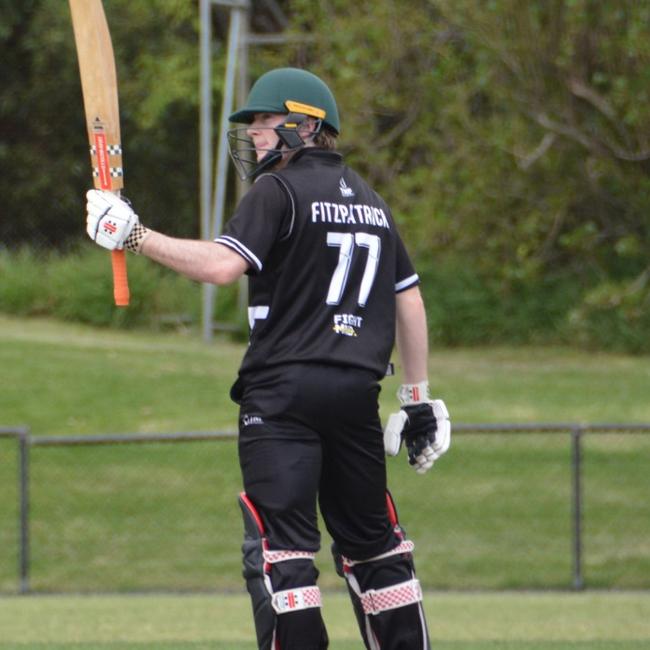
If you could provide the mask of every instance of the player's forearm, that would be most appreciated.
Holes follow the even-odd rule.
[[[402,366],[402,382],[410,384],[415,384],[428,379],[428,336],[426,314],[424,304],[419,289],[415,287],[397,295],[397,317],[396,342]]]
[[[148,234],[141,247],[140,253],[153,260],[195,281],[211,283],[219,285],[228,284],[238,278],[246,269],[246,263],[236,254],[219,244],[209,241],[172,238],[157,232],[153,231]]]

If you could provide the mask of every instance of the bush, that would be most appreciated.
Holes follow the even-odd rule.
[[[547,344],[570,343],[581,347],[635,353],[650,353],[650,289],[643,273],[635,284],[627,282],[585,285],[585,280],[567,274],[545,279],[521,279],[505,281],[485,276],[477,267],[453,257],[443,260],[416,260],[428,313],[431,342],[440,346],[507,344]],[[106,251],[85,244],[65,254],[24,248],[16,252],[0,251],[0,312],[22,316],[39,315],[97,326],[158,328],[181,325],[198,327],[201,319],[201,286],[141,257],[128,255],[128,265],[131,302],[127,309],[114,306],[110,256]],[[234,334],[243,340],[247,333],[247,324],[238,307],[238,287],[232,286],[218,289],[214,318],[236,330]]]
[[[30,249],[24,248],[15,253],[0,250],[0,310],[7,313],[18,315],[32,315],[49,313],[51,300],[47,287],[48,277],[43,260],[35,255]]]
[[[99,326],[124,327],[162,327],[166,322],[199,323],[201,292],[200,284],[192,282],[145,259],[129,255],[128,268],[131,299],[128,309],[114,306],[110,254],[95,247],[83,245],[65,254],[41,251],[25,248],[15,253],[0,251],[0,311],[11,314],[27,316],[32,315],[47,316]],[[235,318],[236,302],[233,289],[220,291],[217,309],[222,321]]]
[[[569,313],[569,329],[577,341],[584,347],[597,348],[636,353],[650,354],[650,273],[646,271],[640,275],[635,283],[624,283],[608,282],[600,284],[586,294],[583,301]]]
[[[452,258],[442,262],[418,264],[428,315],[431,341],[441,345],[518,344],[534,343],[539,344],[566,343],[568,339],[567,329],[568,315],[580,298],[582,289],[578,281],[570,277],[560,277],[537,280],[512,280],[506,283],[486,277],[470,264]]]

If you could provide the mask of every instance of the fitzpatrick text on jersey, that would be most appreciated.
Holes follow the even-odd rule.
[[[383,210],[383,209],[363,204],[352,204],[348,205],[328,202],[313,202],[311,205],[311,219],[312,223],[319,223],[356,224],[376,226],[388,229],[390,228],[389,222]]]

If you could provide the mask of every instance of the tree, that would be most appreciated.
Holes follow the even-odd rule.
[[[348,158],[387,198],[422,274],[427,276],[436,336],[446,342],[508,340],[578,332],[585,342],[625,341],[627,348],[650,350],[650,3],[631,0],[484,0],[363,0],[353,3],[336,0],[278,0],[291,20],[288,33],[299,38],[280,45],[250,51],[252,77],[278,64],[307,66],[329,81],[338,100],[343,123],[341,145]],[[87,148],[79,80],[67,3],[57,0],[5,0],[0,11],[0,55],[4,64],[0,98],[0,242],[7,247],[23,242],[60,246],[82,236],[83,192],[89,185]],[[118,65],[127,190],[150,225],[174,234],[197,235],[198,19],[197,4],[179,0],[104,0]],[[214,81],[215,104],[222,86],[217,63]]]
[[[380,188],[393,206],[417,257],[467,269],[481,276],[496,302],[513,309],[540,287],[568,281],[582,293],[583,307],[573,311],[575,291],[566,292],[564,324],[590,320],[594,306],[622,305],[622,295],[636,295],[629,319],[637,318],[649,304],[650,200],[650,47],[650,5],[630,0],[610,3],[593,0],[494,0],[478,3],[473,0],[416,0],[349,3],[332,1],[318,4],[295,1],[297,31],[311,30],[315,41],[308,51],[309,62],[331,79],[342,107],[345,143],[353,159]]]
[[[0,54],[5,78],[0,89],[0,194],[3,198],[0,240],[5,246],[28,242],[39,245],[58,246],[79,238],[83,230],[83,193],[90,185],[89,160],[79,76],[68,5],[60,0],[9,0],[3,4],[0,26]],[[165,0],[135,3],[124,0],[106,0],[105,8],[113,40],[118,73],[127,194],[138,195],[138,208],[160,226],[171,232],[195,233],[197,221],[198,99],[197,10],[188,2]],[[158,181],[164,171],[165,183]]]

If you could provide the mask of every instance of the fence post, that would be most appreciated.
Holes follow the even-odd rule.
[[[578,425],[571,431],[572,441],[572,502],[573,510],[572,514],[573,528],[573,590],[582,590],[584,586],[582,559],[582,459],[581,439],[583,431],[582,427]]]
[[[29,434],[26,430],[20,432],[18,437],[19,443],[19,511],[19,574],[20,584],[19,589],[21,594],[27,594],[30,590],[29,578],[30,566],[29,512]]]

